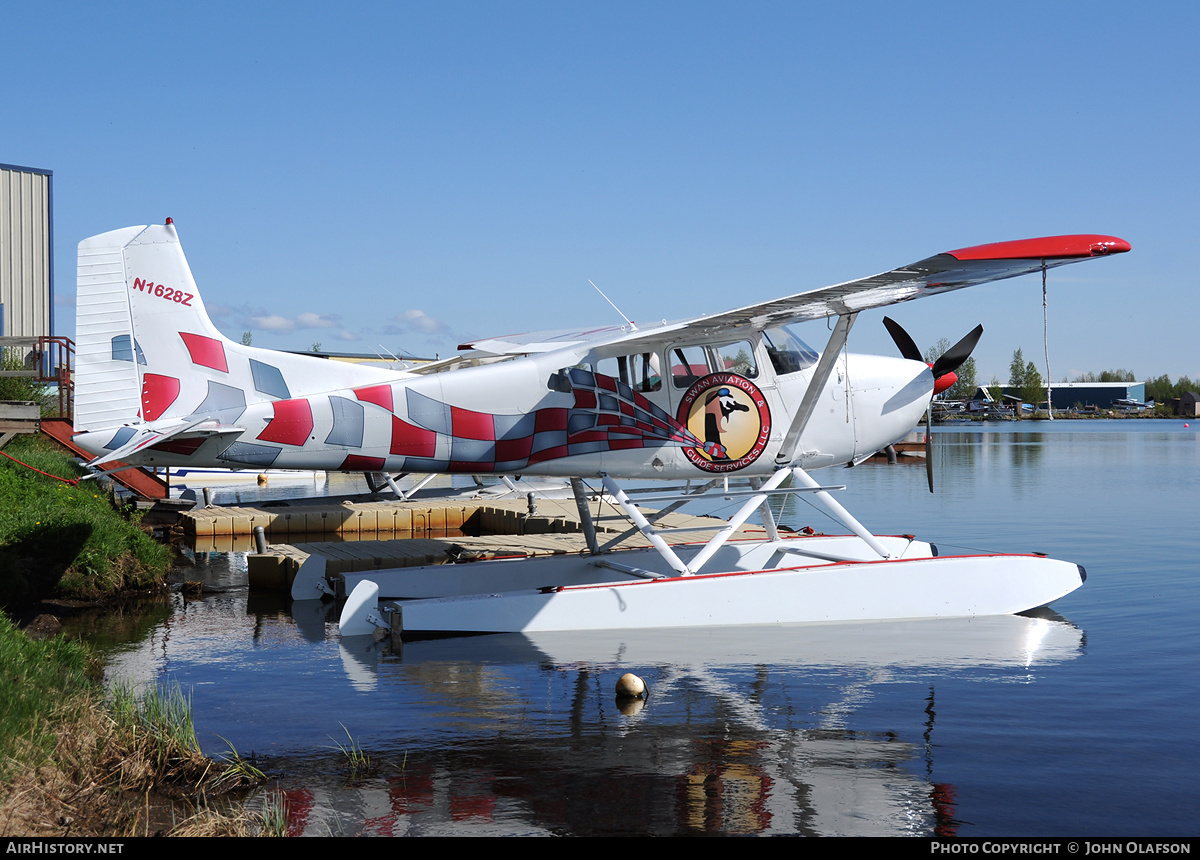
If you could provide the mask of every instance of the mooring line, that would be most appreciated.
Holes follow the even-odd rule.
[[[4,456],[10,460],[31,470],[43,475],[65,483],[72,486],[78,485],[80,479],[70,479],[64,478],[45,472],[19,460],[12,456],[0,451],[0,456]]]

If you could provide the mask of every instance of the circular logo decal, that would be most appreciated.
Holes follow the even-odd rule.
[[[695,447],[685,447],[683,451],[690,461],[700,469],[711,472],[735,471],[751,464],[761,455],[769,438],[771,423],[769,409],[764,396],[753,382],[734,373],[714,373],[699,379],[686,392],[679,406],[676,419],[702,444]]]

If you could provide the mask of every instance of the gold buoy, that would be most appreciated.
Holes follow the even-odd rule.
[[[628,698],[640,698],[644,696],[646,691],[646,686],[644,681],[640,677],[631,673],[627,673],[618,680],[616,687],[616,692],[619,697]]]

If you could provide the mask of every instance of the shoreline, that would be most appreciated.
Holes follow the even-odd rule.
[[[192,738],[190,707],[169,699],[176,694],[156,688],[140,695],[102,687],[96,654],[85,642],[63,637],[61,619],[167,591],[175,551],[145,531],[136,512],[119,506],[110,494],[77,482],[83,473],[70,458],[41,436],[24,436],[10,441],[5,452],[59,480],[29,470],[6,457],[0,461],[0,734],[0,834],[12,836],[252,835],[270,828],[247,814],[236,795],[266,779],[235,756],[224,763],[204,757]]]

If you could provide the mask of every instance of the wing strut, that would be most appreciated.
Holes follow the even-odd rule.
[[[779,452],[776,456],[776,466],[782,468],[789,466],[793,463],[800,437],[812,414],[818,397],[822,392],[846,343],[849,331],[855,320],[857,312],[840,315],[788,430],[783,439]]]

